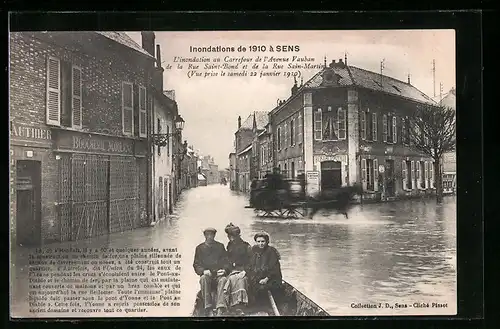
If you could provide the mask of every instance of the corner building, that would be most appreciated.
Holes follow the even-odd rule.
[[[294,178],[303,172],[306,176],[309,192],[332,189],[361,182],[364,192],[363,199],[377,201],[426,195],[434,192],[433,160],[421,154],[409,145],[409,130],[407,118],[415,107],[424,103],[436,104],[430,98],[411,85],[410,81],[406,82],[348,65],[342,59],[325,67],[304,84],[297,86],[296,82],[291,91],[291,95],[287,100],[278,102],[278,106],[270,112],[270,123],[272,127],[274,166],[278,167],[287,178]]]
[[[10,34],[10,108],[11,230],[15,243],[22,245],[37,245],[57,241],[77,240],[136,228],[148,224],[148,166],[147,161],[149,118],[151,103],[147,87],[150,83],[148,68],[153,67],[154,58],[122,32],[24,32]]]

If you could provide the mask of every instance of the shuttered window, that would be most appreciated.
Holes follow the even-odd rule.
[[[80,67],[74,66],[72,68],[72,76],[71,80],[72,84],[72,115],[71,117],[72,127],[77,128],[82,128],[82,71]]]
[[[299,114],[298,119],[297,139],[298,144],[303,142],[303,121],[302,114]]]
[[[373,181],[374,191],[378,191],[378,161],[377,159],[373,159]]]
[[[430,162],[429,165],[430,165],[429,168],[429,174],[430,184],[430,188],[434,188],[434,162]]]
[[[146,89],[145,87],[139,86],[139,121],[139,137],[146,137],[147,135],[147,108]]]
[[[393,116],[392,119],[392,141],[393,143],[397,143],[397,121],[396,116]]]
[[[417,161],[416,164],[416,168],[415,166],[416,172],[417,188],[420,189],[421,187],[421,170],[420,161]]]
[[[122,85],[122,123],[123,133],[127,135],[133,135],[134,114],[133,101],[133,83],[123,82]]]
[[[342,140],[342,139],[346,139],[346,113],[345,109],[339,108],[338,109],[338,114],[337,112],[338,122],[338,130],[337,128],[338,134],[338,138]]]
[[[413,189],[415,178],[415,173],[414,175],[415,169],[415,165],[414,161],[411,161],[410,174],[410,178],[411,184],[409,188],[411,190]]]
[[[290,123],[290,146],[294,146],[295,144],[295,130],[296,132],[295,125],[296,123],[294,119],[292,119]]]
[[[407,188],[407,172],[406,168],[407,166],[407,162],[408,161],[404,160],[402,162],[402,186],[403,190],[406,190]]]
[[[427,161],[426,160],[424,166],[425,170],[424,174],[425,184],[425,189],[428,189],[429,187],[429,162]]]
[[[384,113],[383,117],[382,122],[383,120],[383,142],[387,142],[388,130],[387,121],[387,117]]]
[[[360,129],[361,139],[364,140],[366,139],[366,112],[362,111],[361,114],[361,118]]]
[[[278,127],[277,132],[277,149],[280,150],[281,150],[282,146],[282,140],[281,131],[281,127]]]
[[[365,192],[367,189],[367,180],[366,163],[366,159],[361,159],[361,165],[362,187]]]
[[[377,113],[372,113],[372,139],[373,141],[377,141],[378,132],[377,117]]]
[[[322,112],[321,108],[318,108],[314,113],[314,139],[317,140],[322,140]]]
[[[47,62],[47,79],[46,102],[46,123],[50,125],[60,125],[61,121],[60,106],[61,108],[61,85],[60,60],[56,58],[52,57],[48,57]]]

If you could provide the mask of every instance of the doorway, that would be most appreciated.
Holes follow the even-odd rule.
[[[18,159],[16,169],[16,237],[18,245],[35,246],[40,245],[41,239],[41,161],[19,160]]]
[[[386,160],[385,163],[385,175],[386,195],[388,197],[394,197],[395,195],[395,187],[394,166],[394,160]]]
[[[325,161],[321,163],[321,189],[324,190],[340,188],[342,184],[341,171],[341,161]]]

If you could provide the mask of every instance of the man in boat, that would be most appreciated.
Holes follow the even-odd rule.
[[[269,245],[270,237],[268,233],[264,232],[261,232],[254,235],[254,239],[256,243],[252,248],[252,254],[248,268],[251,291],[253,295],[253,304],[258,308],[262,308],[262,305],[269,304],[269,300],[268,291],[270,291],[272,296],[278,301],[281,299],[282,291],[282,275],[280,261],[280,255],[277,249]]]
[[[250,244],[241,238],[241,229],[231,223],[225,227],[225,231],[229,240],[227,247],[228,257],[231,269],[228,279],[224,288],[227,303],[229,308],[237,314],[242,315],[247,307],[249,302],[248,293],[248,278],[246,274],[252,253]]]
[[[224,295],[224,287],[227,280],[226,276],[229,272],[229,265],[226,251],[223,244],[215,240],[216,232],[216,228],[206,228],[203,232],[206,241],[196,246],[193,266],[195,271],[200,277],[201,296],[204,306],[206,315],[211,315],[214,305],[217,310],[217,314],[221,315],[226,311],[227,307]],[[212,299],[212,290],[215,290],[215,301]]]

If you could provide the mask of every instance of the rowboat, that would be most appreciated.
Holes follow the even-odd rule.
[[[283,297],[276,301],[272,294],[268,291],[269,302],[266,306],[267,311],[264,312],[260,311],[253,311],[250,309],[244,314],[240,314],[237,316],[330,316],[327,312],[301,292],[287,282],[283,280]],[[192,314],[193,317],[204,317],[206,316],[201,297],[201,292],[198,292]]]

